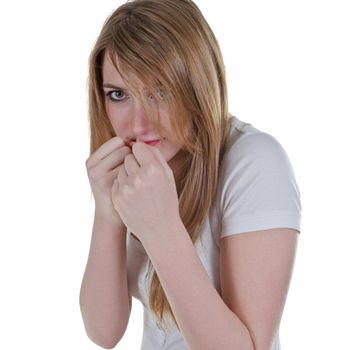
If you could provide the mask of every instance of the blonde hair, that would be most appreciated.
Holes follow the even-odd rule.
[[[219,169],[230,130],[225,72],[222,56],[217,40],[198,7],[191,0],[134,0],[126,3],[115,10],[106,20],[92,50],[89,60],[89,78],[88,83],[89,97],[90,155],[94,153],[101,145],[115,135],[104,106],[104,94],[102,88],[102,66],[105,55],[109,57],[114,66],[132,90],[142,101],[157,130],[161,133],[161,127],[158,113],[154,113],[130,76],[135,76],[148,88],[153,96],[167,106],[173,131],[183,146],[177,156],[181,157],[181,170],[175,180],[179,198],[180,216],[194,244],[200,236],[201,229],[208,214],[217,188]],[[153,273],[149,297],[150,309],[167,330],[164,315],[168,313],[178,329],[178,324],[152,264],[149,259],[149,268],[153,268]]]

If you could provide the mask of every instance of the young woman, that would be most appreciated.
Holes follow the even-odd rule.
[[[95,212],[90,251],[80,293],[80,306],[87,334],[97,344],[105,348],[113,348],[122,337],[127,327],[133,296],[144,305],[144,326],[142,350],[226,349],[253,350],[280,350],[279,327],[293,270],[301,217],[300,193],[288,155],[274,137],[229,114],[228,110],[224,63],[216,38],[196,5],[191,0],[135,0],[120,6],[106,21],[91,53],[89,64],[89,108],[91,139],[90,157],[85,162],[95,202]]]

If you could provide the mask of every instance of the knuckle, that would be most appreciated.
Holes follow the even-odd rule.
[[[86,159],[85,163],[85,167],[88,169],[92,166],[92,162],[91,157],[90,157]]]
[[[126,161],[130,160],[134,158],[133,154],[129,153],[125,156],[125,161]]]
[[[158,169],[158,168],[155,164],[151,163],[149,163],[145,165],[145,170],[148,175],[153,175],[157,173]]]
[[[89,167],[88,170],[89,177],[92,179],[96,179],[97,177],[97,171],[96,167]]]
[[[118,148],[124,147],[122,148],[126,147],[124,141],[121,137],[117,137],[116,140],[116,144]]]
[[[100,188],[104,188],[105,187],[107,182],[105,178],[103,177],[102,177],[98,179],[97,182],[97,183]]]
[[[139,187],[140,189],[141,183],[141,181],[139,177],[138,176],[134,176],[130,181],[130,183],[131,187],[137,190]]]

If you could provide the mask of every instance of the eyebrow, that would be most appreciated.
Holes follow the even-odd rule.
[[[109,88],[122,90],[126,92],[129,92],[129,89],[126,87],[122,87],[114,85],[110,83],[105,83],[104,85],[103,83],[103,88]],[[145,91],[147,91],[147,88],[142,89]]]
[[[118,86],[108,83],[104,84],[103,83],[103,88],[111,88],[116,89],[127,90],[127,88],[126,87],[122,87]]]

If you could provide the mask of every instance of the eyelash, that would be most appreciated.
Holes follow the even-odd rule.
[[[124,91],[120,90],[112,90],[106,93],[106,95],[111,101],[115,103],[119,103],[123,101],[127,98],[128,98],[127,94]],[[122,93],[123,94],[123,98],[122,99],[118,99],[112,98],[112,96],[111,95],[116,92],[118,93]]]
[[[120,90],[112,90],[104,94],[113,102],[116,103],[124,102],[123,101],[128,98],[128,96],[124,91]],[[112,93],[116,93],[114,92],[123,93],[124,97],[125,98],[119,99],[115,99],[111,97]],[[160,89],[159,94],[159,95],[162,100],[164,99],[164,95],[162,91]],[[153,97],[152,95],[148,96],[152,99],[153,99]]]

